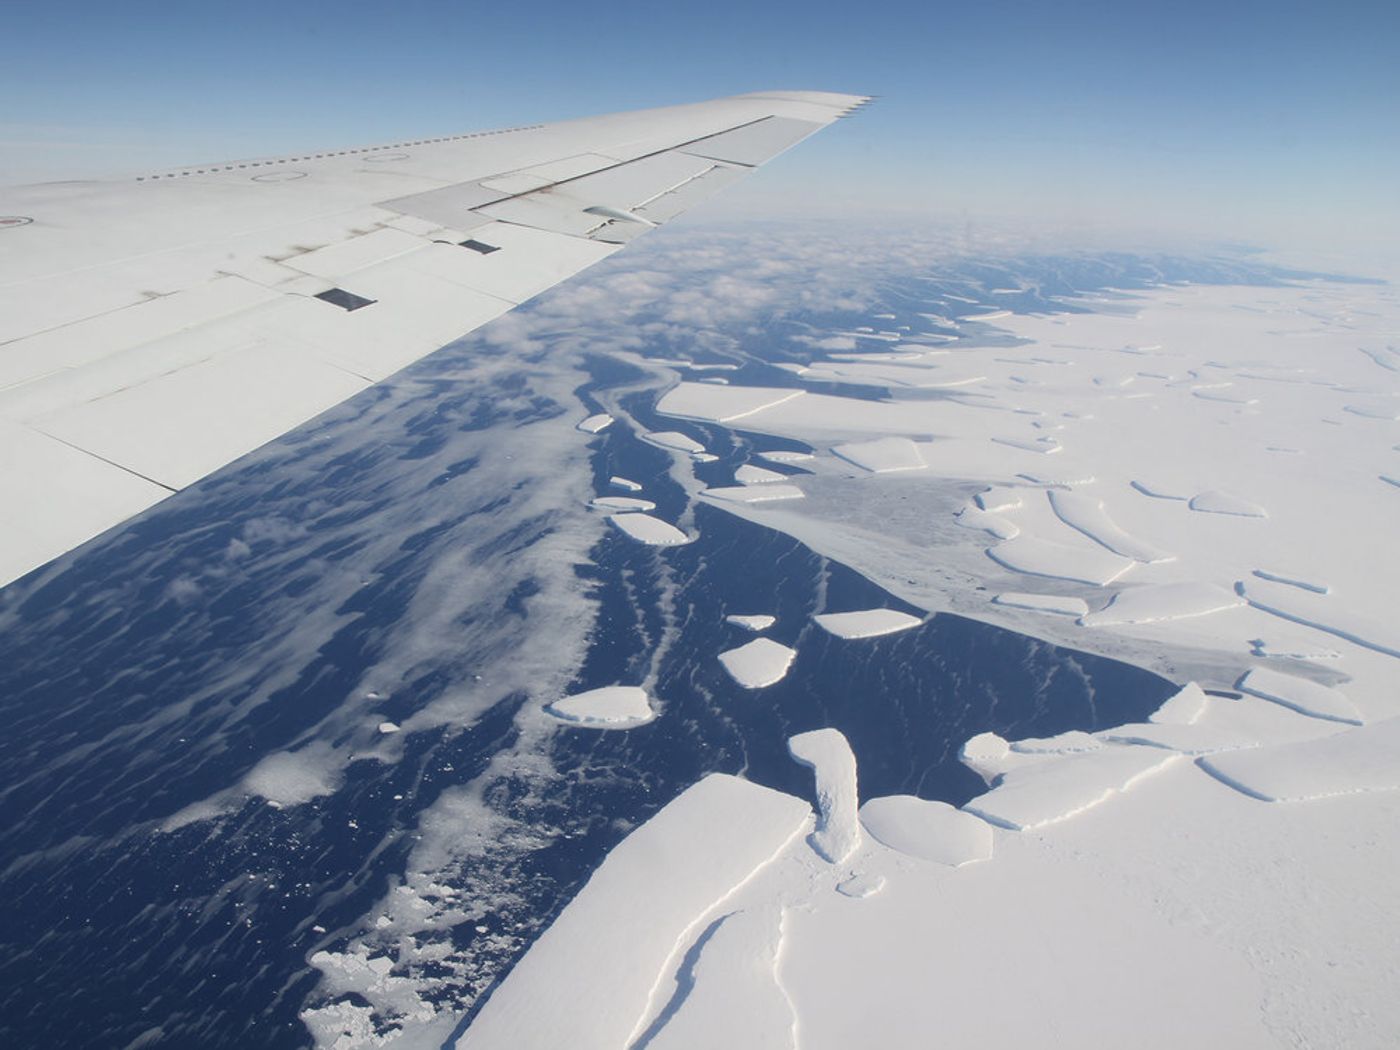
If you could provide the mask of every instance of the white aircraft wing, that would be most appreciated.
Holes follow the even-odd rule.
[[[32,570],[620,249],[632,237],[668,220],[868,100],[863,97],[815,92],[771,92],[565,122],[354,149],[177,169],[123,181],[54,183],[0,190],[0,586]]]

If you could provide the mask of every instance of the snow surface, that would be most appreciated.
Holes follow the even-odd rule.
[[[995,604],[1077,617],[1087,615],[1089,605],[1081,598],[1070,596],[1051,595],[1020,592],[1002,592],[992,599]]]
[[[730,614],[725,617],[726,622],[752,632],[761,632],[768,629],[776,623],[776,617],[765,614]]]
[[[927,465],[917,445],[906,437],[890,437],[861,442],[849,443],[833,446],[831,450],[834,454],[855,465],[873,473],[888,473],[924,469]]]
[[[656,716],[646,690],[636,686],[607,686],[568,696],[547,705],[546,711],[562,721],[592,728],[621,729],[642,725],[653,720]]]
[[[794,760],[814,771],[817,806],[817,823],[811,837],[813,848],[830,863],[841,864],[860,846],[860,826],[857,817],[858,797],[856,760],[847,740],[838,730],[827,728],[801,733],[789,738],[788,749]]]
[[[654,445],[671,450],[694,454],[704,453],[705,449],[703,445],[686,435],[675,431],[649,432],[642,435],[644,440]],[[700,389],[710,389],[708,386]]]
[[[614,423],[614,418],[606,413],[599,413],[586,418],[577,424],[577,430],[595,435]]]
[[[659,979],[675,955],[682,955],[695,939],[697,922],[809,827],[811,810],[805,801],[725,775],[713,773],[679,796],[617,846],[551,926],[533,944],[456,1044],[459,1050],[553,1048],[612,1050],[630,1045],[645,1029],[653,1004],[665,993]]]
[[[1248,693],[1279,704],[1313,717],[1361,725],[1362,718],[1354,705],[1339,691],[1309,680],[1284,674],[1265,668],[1253,668],[1239,682],[1239,688]]]
[[[1200,766],[1226,783],[1255,798],[1270,801],[1302,801],[1356,793],[1400,790],[1400,764],[1395,761],[1400,749],[1400,718],[1394,718],[1318,740],[1310,740],[1256,751],[1220,755],[1201,760]]]
[[[993,832],[988,824],[943,802],[926,800],[907,795],[873,798],[859,808],[860,822],[872,836],[887,847],[910,856],[953,867],[991,858],[993,851]]]
[[[1202,616],[1242,606],[1246,602],[1234,592],[1214,584],[1195,581],[1129,586],[1115,595],[1103,609],[1083,615],[1078,622],[1087,627],[1137,624]]]
[[[760,485],[743,484],[736,486],[720,487],[703,490],[701,494],[708,498],[734,503],[751,504],[775,502],[805,498],[801,488],[791,484],[764,484]]]
[[[813,620],[830,634],[843,639],[859,639],[877,637],[906,630],[920,625],[923,621],[918,617],[892,609],[871,609],[842,613],[831,613],[814,615]]]
[[[691,543],[693,539],[672,525],[644,513],[623,513],[610,516],[607,520],[620,531],[632,539],[645,544],[659,546],[673,546]]]
[[[787,481],[787,475],[750,464],[743,464],[735,472],[735,481],[742,485],[762,484]]]
[[[983,376],[948,398],[850,399],[823,388],[746,414],[742,429],[821,447],[907,441],[927,469],[898,478],[842,470],[818,456],[806,500],[759,510],[727,501],[724,508],[787,532],[929,612],[967,612],[1060,643],[1130,660],[1188,683],[1144,723],[1035,741],[978,734],[961,748],[962,759],[990,785],[959,814],[984,823],[996,849],[990,860],[957,868],[915,862],[870,836],[840,865],[831,865],[798,840],[695,922],[687,947],[653,973],[662,990],[633,1032],[646,1032],[673,999],[691,1034],[673,1045],[706,1046],[702,1013],[720,1027],[743,993],[724,966],[699,966],[730,916],[783,916],[752,920],[748,941],[765,962],[750,974],[767,1007],[786,1001],[804,1050],[875,1046],[1081,1046],[1390,1047],[1400,1026],[1400,1002],[1393,994],[1400,836],[1400,697],[1395,690],[1400,639],[1392,620],[1400,563],[1391,556],[1395,491],[1375,479],[1397,476],[1392,421],[1344,409],[1392,399],[1400,382],[1383,347],[1400,325],[1400,299],[1387,287],[1307,280],[1267,287],[1174,286],[1102,297],[1110,311],[999,318],[997,346],[951,343],[960,376]],[[1067,598],[1116,583],[1114,598],[1082,623],[987,599],[987,592],[1011,595],[1028,574],[1061,580]],[[904,360],[812,362],[815,369],[892,390],[889,370],[939,366]],[[952,521],[976,485],[978,506],[1021,530],[1005,541]],[[708,422],[745,407],[714,386]],[[895,341],[898,334],[829,332],[831,339]],[[548,1002],[553,987],[538,983],[510,995]],[[1036,485],[1084,497],[1038,496]],[[1238,685],[1244,696],[1206,695]]]
[[[617,511],[649,511],[655,509],[655,504],[648,500],[632,497],[611,496],[595,497],[589,504],[596,508]]]
[[[1134,561],[1108,552],[1099,547],[1073,546],[1022,534],[997,544],[986,552],[990,557],[1007,568],[1027,574],[1100,586],[1113,582],[1134,567]]]
[[[776,683],[785,676],[796,654],[795,650],[766,638],[759,638],[742,646],[722,652],[719,659],[724,668],[739,685],[751,689],[759,689]]]

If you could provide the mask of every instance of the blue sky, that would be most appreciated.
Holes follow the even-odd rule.
[[[1344,244],[1400,238],[1400,4],[1257,2],[1102,3],[729,3],[583,3],[377,2],[103,3],[53,0],[7,9],[0,87],[0,175],[6,181],[126,172],[147,167],[563,118],[775,87],[819,88],[880,95],[878,105],[777,162],[778,171],[741,191],[735,204],[849,212],[890,210],[1055,223],[1103,234],[1140,229],[1278,243]]]

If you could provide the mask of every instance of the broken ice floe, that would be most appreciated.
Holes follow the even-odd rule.
[[[873,473],[889,473],[923,469],[927,466],[916,444],[910,439],[902,437],[888,437],[867,441],[848,443],[835,446],[830,449],[834,454],[858,467]]]
[[[588,417],[577,424],[577,429],[590,434],[596,434],[607,428],[614,422],[614,418],[606,413],[600,413]]]
[[[698,442],[686,435],[675,431],[649,432],[641,436],[645,441],[658,447],[690,454],[705,453],[705,447]]]
[[[1100,804],[1178,759],[1178,754],[1153,747],[1114,745],[1095,751],[1056,757],[1010,769],[1002,774],[995,787],[966,804],[963,809],[1000,826],[1015,830],[1027,830],[1059,822]]]
[[[599,509],[618,511],[649,511],[655,509],[656,504],[648,500],[631,497],[607,496],[594,498],[589,505]]]
[[[1232,591],[1209,583],[1189,581],[1176,583],[1130,586],[1114,595],[1106,607],[1080,617],[1079,624],[1090,627],[1141,624],[1202,616],[1245,605],[1245,600]]]
[[[816,623],[829,633],[843,639],[858,639],[871,638],[906,630],[917,626],[923,622],[919,617],[889,609],[872,609],[852,612],[820,614],[813,617]]]
[[[1152,563],[1176,560],[1174,556],[1130,535],[1109,518],[1102,500],[1076,492],[1053,489],[1047,493],[1054,513],[1065,523],[1114,553],[1141,563]]]
[[[788,481],[787,475],[750,464],[744,464],[735,470],[735,481],[742,485],[754,485]]]
[[[870,799],[859,810],[860,821],[868,832],[883,845],[910,856],[953,867],[991,858],[993,850],[993,832],[988,824],[943,802],[924,800],[907,794]]]
[[[692,542],[692,538],[674,526],[644,513],[617,513],[606,520],[631,539],[645,544],[657,546],[677,546]]]
[[[1211,756],[1197,761],[1202,768],[1225,783],[1257,799],[1275,802],[1300,801],[1364,792],[1400,790],[1400,764],[1395,760],[1400,751],[1400,717],[1391,719],[1347,731],[1329,737]]]
[[[992,599],[994,604],[1005,606],[1078,617],[1088,614],[1088,604],[1081,598],[1069,596],[1037,594],[1021,592],[1002,592]]]
[[[1340,691],[1309,680],[1287,675],[1265,668],[1253,668],[1241,678],[1238,687],[1249,694],[1277,703],[1309,716],[1360,725],[1363,720],[1353,704]]]
[[[751,689],[764,688],[781,680],[786,674],[796,654],[795,650],[766,638],[759,638],[742,646],[720,653],[719,659],[724,668],[739,685]]]
[[[546,705],[546,711],[562,721],[594,728],[616,729],[629,728],[647,723],[656,717],[646,690],[636,686],[606,686],[571,695]]]
[[[776,617],[764,614],[732,614],[725,617],[726,622],[755,633],[766,630],[776,623]]]
[[[461,1050],[506,1047],[633,1046],[638,1019],[648,1016],[659,976],[678,965],[697,937],[696,920],[750,877],[809,825],[811,809],[803,800],[723,774],[712,774],[681,794],[614,848],[569,904],[509,972],[456,1045]]]
[[[791,484],[773,484],[745,485],[712,488],[703,490],[700,494],[708,498],[729,502],[749,504],[771,502],[804,498],[804,494],[800,488]]]
[[[1023,573],[1101,586],[1116,580],[1136,564],[1133,560],[1113,554],[1100,548],[1073,547],[1022,534],[988,548],[987,555],[1006,568]]]
[[[813,848],[830,863],[841,863],[861,844],[857,811],[858,801],[856,760],[847,740],[837,729],[825,728],[798,734],[788,739],[788,752],[799,763],[812,769],[814,774],[817,809],[817,822],[811,837]]]

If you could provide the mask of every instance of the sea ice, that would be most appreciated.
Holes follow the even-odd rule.
[[[692,454],[697,454],[705,452],[705,447],[688,436],[679,432],[669,431],[665,432],[649,432],[643,435],[643,439],[654,445],[671,450]]]
[[[887,473],[923,469],[926,464],[917,446],[910,439],[902,437],[888,437],[867,441],[848,443],[834,446],[831,451],[836,455],[861,468],[874,473]]]
[[[919,617],[889,609],[873,609],[842,613],[817,614],[812,618],[826,631],[842,639],[863,639],[894,633],[915,627],[923,622]]]
[[[1102,586],[1119,578],[1136,564],[1133,560],[1116,555],[1099,548],[1072,547],[1024,534],[997,544],[986,551],[988,555],[1006,568],[1023,573]]]
[[[1083,599],[1069,596],[1037,594],[1022,592],[1004,592],[995,596],[992,600],[994,604],[1078,617],[1088,613],[1088,605]]]
[[[907,855],[953,867],[991,858],[993,850],[993,833],[989,824],[940,801],[929,801],[906,794],[870,799],[859,810],[860,821],[871,835],[885,846]]]
[[[1237,687],[1248,693],[1284,706],[1313,717],[1360,725],[1363,720],[1353,704],[1339,691],[1312,681],[1284,674],[1265,668],[1255,668],[1244,674]]]
[[[614,422],[614,418],[606,413],[600,413],[588,417],[577,424],[577,429],[586,433],[595,434],[605,429]]]
[[[455,1044],[461,1050],[568,1047],[572,1050],[615,1050],[632,1044],[638,1019],[647,1015],[668,961],[693,940],[703,916],[810,826],[811,811],[806,801],[723,774],[711,774],[676,798],[613,849],[583,887],[494,990],[468,1030]]]
[[[1087,627],[1139,624],[1201,616],[1245,605],[1245,600],[1233,592],[1213,584],[1194,581],[1176,583],[1135,585],[1118,592],[1103,609],[1081,616],[1078,623]]]
[[[788,739],[788,749],[793,759],[814,771],[817,808],[817,822],[810,841],[816,851],[830,863],[841,863],[861,844],[857,814],[858,798],[856,760],[847,740],[837,729],[825,728],[797,734]]]
[[[787,475],[750,464],[743,464],[735,472],[735,481],[742,485],[761,484],[788,481]]]
[[[1189,493],[1175,486],[1164,485],[1153,481],[1152,482],[1135,479],[1130,482],[1131,487],[1140,493],[1153,498],[1175,501],[1185,501],[1190,498]]]
[[[796,1020],[791,1004],[777,979],[782,945],[783,913],[780,905],[731,912],[714,921],[696,941],[686,959],[688,971],[677,975],[675,995],[654,1022],[629,1046],[642,1050],[700,1050],[707,1047],[749,1047],[755,1050],[789,1050]]]
[[[1197,756],[1260,746],[1260,740],[1256,737],[1243,735],[1238,730],[1201,725],[1157,724],[1151,722],[1127,725],[1104,731],[1099,736],[1109,743],[1143,745],[1179,752],[1186,755]]]
[[[1024,496],[1024,489],[995,486],[990,487],[979,493],[974,497],[977,505],[981,510],[996,514],[1019,509],[1023,506]]]
[[[762,485],[747,485],[725,486],[703,490],[701,494],[706,497],[731,502],[748,504],[805,498],[801,488],[791,484],[764,484]]]
[[[1009,742],[997,734],[990,732],[983,732],[968,739],[962,746],[959,752],[959,759],[962,764],[978,775],[989,785],[1014,764],[1007,761],[1011,754]]]
[[[686,544],[692,542],[692,538],[670,524],[643,513],[621,513],[609,517],[608,521],[631,539],[650,545],[663,546],[673,546]]]
[[[760,614],[754,615],[738,614],[732,614],[725,617],[726,622],[752,632],[759,632],[769,629],[776,621],[776,616]]]
[[[885,875],[869,873],[858,873],[839,883],[836,888],[838,892],[845,896],[855,899],[864,899],[879,893],[884,887],[886,883]]]
[[[1151,723],[1169,725],[1189,725],[1197,722],[1205,711],[1208,703],[1208,697],[1197,683],[1190,682],[1162,704],[1149,718]]]
[[[1295,574],[1288,574],[1275,571],[1256,568],[1252,572],[1256,577],[1270,581],[1284,584],[1317,594],[1325,595],[1330,593],[1329,585],[1306,581]]]
[[[1102,500],[1075,492],[1053,489],[1048,492],[1049,501],[1056,515],[1065,523],[1116,554],[1145,564],[1175,560],[1174,556],[1128,534],[1108,517]]]
[[[1012,742],[1010,748],[1012,752],[1031,755],[1060,755],[1099,750],[1103,746],[1100,740],[1085,731],[1071,730],[1050,737],[1036,738],[1026,738]]]
[[[1323,738],[1245,751],[1238,751],[1200,759],[1197,764],[1220,780],[1257,799],[1276,802],[1299,801],[1364,792],[1400,790],[1400,765],[1395,756],[1400,753],[1400,718],[1393,718]]]
[[[1242,582],[1236,588],[1251,606],[1284,619],[1332,634],[1359,645],[1400,659],[1400,635],[1391,627],[1360,616],[1332,603],[1331,599],[1323,599],[1299,592],[1297,588],[1253,584],[1247,585]]]
[[[1217,490],[1208,490],[1192,497],[1189,502],[1190,509],[1194,511],[1253,518],[1268,518],[1268,513],[1265,509],[1238,496]]]
[[[955,516],[956,523],[963,527],[985,532],[999,540],[1011,539],[1020,534],[1020,527],[1000,515],[987,512],[975,506],[970,505],[958,511]]]
[[[751,689],[763,688],[776,683],[784,677],[796,654],[795,650],[766,638],[759,638],[742,646],[720,653],[719,659],[724,668],[739,685]]]
[[[589,505],[596,508],[617,511],[649,511],[655,509],[655,503],[644,499],[629,497],[607,496],[594,498]]]
[[[1094,751],[1060,757],[1008,770],[991,790],[967,803],[963,809],[999,826],[1015,830],[1027,830],[1059,822],[1102,803],[1144,777],[1160,770],[1180,756],[1154,747],[1115,745]]]
[[[812,453],[789,450],[774,450],[755,453],[757,456],[774,463],[793,463],[802,462],[814,458]]]
[[[657,404],[657,412],[668,416],[714,422],[734,421],[757,412],[805,396],[805,390],[789,388],[772,388],[732,385],[723,387],[683,381],[665,394]]]
[[[650,722],[655,716],[646,690],[636,686],[607,686],[572,695],[546,705],[546,711],[563,721],[594,728],[611,729],[629,728]]]

